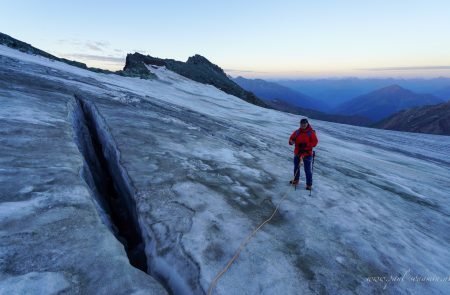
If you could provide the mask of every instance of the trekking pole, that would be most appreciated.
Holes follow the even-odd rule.
[[[297,155],[296,155],[299,159],[299,163],[297,171],[295,172],[294,179],[294,181],[297,175],[298,174],[300,178],[300,173],[302,160],[303,156]],[[294,190],[296,190],[298,184],[294,184]]]
[[[294,177],[291,182],[291,184],[294,188],[295,191],[296,189],[297,184],[295,184],[295,180],[300,170],[298,166],[296,170],[295,170]],[[295,157],[298,157],[298,155],[295,155]],[[295,158],[294,160],[294,166],[295,164]],[[293,167],[295,168],[295,166]]]
[[[312,167],[311,172],[311,178],[313,178],[314,163],[315,159],[315,151],[313,151]],[[311,185],[311,189],[309,195],[310,197],[312,192],[312,187]]]

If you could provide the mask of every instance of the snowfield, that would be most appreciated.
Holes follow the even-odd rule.
[[[212,294],[450,294],[450,137],[388,131],[310,120],[318,135],[312,196],[301,186],[295,191],[287,185],[293,171],[293,149],[288,144],[289,135],[299,127],[299,116],[257,107],[208,85],[197,83],[163,68],[147,67],[159,77],[156,81],[95,73],[0,46],[0,294],[165,294],[205,294],[217,273],[221,271],[249,233],[272,213],[284,194],[288,194],[275,218],[261,229],[219,281]],[[92,116],[92,127],[98,137],[116,189],[128,196],[125,202],[132,215],[127,217],[140,233],[147,262],[146,273],[130,265],[124,247],[113,234],[107,210],[103,209],[100,194],[89,184],[96,173],[89,170],[79,144],[85,134],[83,112]],[[87,105],[85,110],[79,108],[74,95]]]

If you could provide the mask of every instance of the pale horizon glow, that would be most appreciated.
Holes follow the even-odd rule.
[[[446,38],[450,29],[450,2],[442,0],[420,1],[410,0],[389,1],[385,0],[368,2],[347,0],[331,3],[294,0],[276,2],[272,1],[237,1],[215,2],[203,0],[154,2],[150,1],[134,1],[132,5],[117,1],[85,1],[69,2],[52,0],[34,1],[21,1],[3,0],[1,6],[0,31],[57,56],[84,62],[89,66],[119,71],[124,67],[126,54],[137,52],[158,57],[186,61],[189,56],[200,54],[224,69],[227,75],[271,79],[369,77],[419,78],[450,77],[450,38]]]

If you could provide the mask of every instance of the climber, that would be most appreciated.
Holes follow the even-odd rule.
[[[300,128],[293,132],[289,139],[289,145],[295,144],[294,155],[294,179],[289,183],[296,186],[299,182],[300,173],[299,168],[300,163],[301,159],[303,159],[305,175],[306,175],[306,190],[312,190],[312,168],[311,170],[313,155],[313,148],[317,145],[318,141],[315,130],[314,131],[306,118],[302,118],[300,121]]]

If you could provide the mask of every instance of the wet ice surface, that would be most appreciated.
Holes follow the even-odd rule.
[[[314,174],[314,190],[311,197],[303,190],[291,191],[287,184],[292,172],[292,150],[287,144],[288,137],[298,126],[299,117],[250,105],[211,86],[199,84],[164,69],[151,69],[160,77],[156,82],[94,73],[0,47],[1,148],[0,153],[1,205],[1,284],[33,286],[32,278],[46,282],[53,279],[66,289],[83,291],[98,287],[83,276],[97,276],[101,279],[137,276],[141,287],[149,284],[143,274],[133,268],[107,262],[110,256],[125,264],[126,257],[120,245],[102,224],[79,173],[82,163],[72,137],[67,105],[75,92],[94,103],[108,126],[120,151],[121,161],[136,189],[136,202],[152,273],[170,282],[175,293],[203,293],[249,233],[271,214],[285,192],[289,194],[273,221],[259,232],[217,284],[214,294],[382,293],[395,294],[447,294],[450,290],[450,282],[414,282],[410,280],[386,284],[370,282],[365,278],[375,276],[400,276],[407,272],[414,275],[448,277],[450,266],[449,246],[450,212],[448,200],[450,168],[450,137],[376,130],[317,121],[311,121],[319,137]],[[88,261],[95,258],[98,267],[92,270]]]

